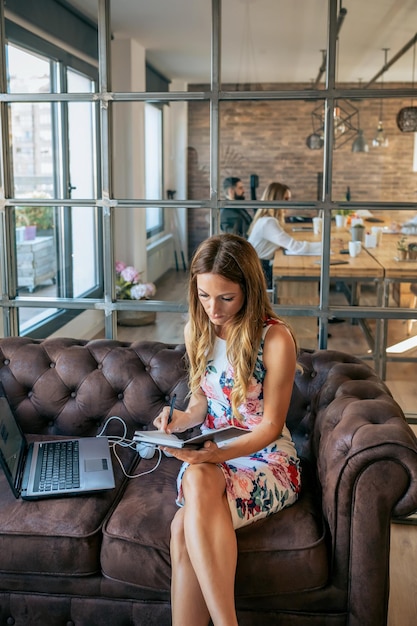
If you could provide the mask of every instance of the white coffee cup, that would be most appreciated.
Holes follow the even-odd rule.
[[[371,232],[373,236],[374,234],[376,241],[376,246],[379,246],[381,242],[382,234],[383,230],[382,227],[378,226],[374,226],[372,227],[371,228]]]
[[[360,252],[361,248],[360,246],[361,242],[353,241],[349,241],[349,255],[352,257],[356,257]],[[359,245],[359,246],[357,245],[358,243]]]
[[[370,234],[366,233],[365,236],[365,241],[364,243],[366,248],[375,248],[376,246],[376,244],[377,238],[375,234]]]
[[[322,225],[322,218],[320,217],[313,217],[313,230],[314,234],[319,234],[321,233]]]
[[[345,223],[345,216],[338,214],[336,214],[335,217],[335,221],[336,227],[341,228],[339,227],[344,227]]]

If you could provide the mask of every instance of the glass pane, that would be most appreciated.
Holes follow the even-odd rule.
[[[70,197],[76,199],[96,198],[96,158],[95,107],[89,103],[68,103],[69,174],[68,191]],[[97,211],[96,207],[71,207],[71,245],[72,249],[71,260],[73,297],[81,297],[97,286],[98,280],[97,258],[98,228]],[[94,83],[91,79],[69,69],[67,73],[68,92],[94,91]]]
[[[280,90],[309,89],[320,75],[319,71],[323,61],[322,51],[327,47],[327,4],[320,0],[303,0],[298,2],[272,3],[268,0],[228,0],[222,3],[222,73],[223,89],[232,91],[253,90]],[[323,88],[323,83],[321,78],[315,88]]]
[[[318,105],[299,101],[228,101],[220,104],[220,172],[221,182],[229,176],[241,178],[244,186],[246,199],[260,199],[266,187],[273,181],[290,186],[293,202],[308,201],[316,201],[318,193],[318,181],[323,169],[323,150],[310,150],[306,144],[306,139],[312,132],[311,111]],[[190,119],[190,127],[193,139],[193,146],[198,154],[199,169],[195,172],[200,180],[204,180],[209,163],[209,152],[204,133],[197,130],[201,127],[201,120],[196,116]],[[195,103],[190,103],[189,107],[192,111]],[[260,150],[260,138],[264,139]]]
[[[22,288],[26,288],[31,293],[39,286],[55,284],[57,267],[53,229],[43,229],[37,232],[37,220],[32,216],[37,212],[37,208],[29,208],[28,213],[32,215],[31,224],[27,226],[17,227],[16,236],[17,267],[19,292]],[[49,295],[56,290],[49,289]],[[16,223],[20,224],[19,217]],[[38,209],[40,213],[43,209]]]
[[[58,309],[42,308],[42,303],[40,303],[39,308],[29,307],[19,307],[18,311],[19,325],[19,335],[30,334],[30,330],[35,327],[44,322],[53,315],[60,313]],[[51,296],[55,295],[51,293],[44,287],[39,293],[39,297],[42,298],[46,296]]]
[[[50,198],[54,196],[53,142],[52,133],[52,109],[50,103],[12,103],[10,109],[11,153],[12,151],[14,196],[18,198],[30,197],[35,198]]]
[[[211,2],[166,2],[166,0],[154,0],[150,3],[141,3],[140,7],[134,2],[120,2],[120,0],[111,0],[111,32],[115,34],[111,49],[113,68],[112,90],[123,92],[139,92],[188,91],[190,85],[210,82],[211,54]],[[149,73],[146,68],[146,63],[153,69]]]
[[[98,252],[97,229],[98,229],[97,210],[95,207],[72,207],[71,213],[72,217],[71,224],[72,248],[72,269],[73,297],[79,297],[87,295],[88,292],[97,286],[98,282],[97,256]]]
[[[413,79],[413,51],[409,44],[414,40],[417,17],[417,5],[413,2],[406,3],[384,2],[377,0],[369,0],[365,2],[350,2],[346,4],[338,41],[337,83],[339,87],[366,87],[372,89],[380,89],[382,82],[387,87],[411,86]],[[369,37],[370,29],[377,33],[377,37]],[[390,62],[395,56],[396,60],[391,66]],[[387,70],[383,71],[386,64],[390,65]]]
[[[9,93],[43,93],[51,91],[51,72],[49,60],[45,58],[12,45],[7,45],[7,51],[8,89]]]
[[[396,117],[400,110],[410,105],[410,101],[402,98],[380,100],[368,99],[353,103],[360,116],[360,123],[357,127],[358,131],[354,137],[350,136],[347,142],[334,150],[333,157],[333,201],[344,200],[349,186],[351,202],[416,202],[415,167],[415,143],[414,132],[400,132],[396,122]],[[353,152],[359,136],[363,138],[367,151]]]

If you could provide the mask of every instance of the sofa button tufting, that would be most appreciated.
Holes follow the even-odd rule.
[[[15,623],[15,619],[12,617],[8,617],[6,623],[9,626],[13,626]]]
[[[51,369],[55,368],[55,363],[51,362],[49,366]]]
[[[316,372],[314,371],[312,371],[311,374],[311,378],[314,378],[316,376]]]
[[[71,395],[71,398],[75,398],[77,394],[76,393],[75,391],[72,391],[70,395]]]
[[[119,400],[122,400],[124,398],[124,394],[122,393],[123,392],[119,393],[117,397],[118,397]]]
[[[66,626],[75,626],[75,624],[72,620],[68,620],[70,621],[67,621]]]
[[[97,369],[101,370],[102,368],[103,370],[103,365],[100,363],[97,364]]]
[[[8,359],[4,359],[3,363],[5,364],[3,365],[8,365],[10,364],[10,360]]]
[[[52,420],[48,422],[48,426],[51,427],[54,425],[54,421]]]

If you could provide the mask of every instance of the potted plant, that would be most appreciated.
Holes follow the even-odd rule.
[[[23,238],[25,240],[33,240],[38,236],[51,235],[54,227],[54,210],[52,206],[17,206],[15,212],[15,219],[16,229],[23,229]],[[31,199],[49,198],[51,197],[43,192],[35,192],[30,195]],[[17,235],[17,239],[21,240],[22,238]]]
[[[397,242],[397,248],[398,256],[399,260],[404,260],[408,257],[407,256],[408,249],[406,241],[406,237],[402,236]]]
[[[408,258],[411,260],[416,260],[417,258],[417,242],[410,242],[408,245]]]
[[[115,266],[116,274],[116,295],[118,299],[138,300],[143,299],[148,299],[155,295],[156,291],[155,284],[148,282],[143,282],[142,277],[142,272],[137,271],[133,266],[129,266],[122,262],[117,261]],[[138,326],[151,324],[155,322],[156,316],[156,312],[152,311],[118,311],[118,324],[126,326]]]
[[[365,229],[364,225],[359,223],[356,223],[353,227],[352,225],[351,231],[352,241],[359,241],[363,242]]]

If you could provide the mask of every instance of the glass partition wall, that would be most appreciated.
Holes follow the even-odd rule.
[[[60,6],[68,31],[85,29],[90,48],[84,49],[82,39],[69,44],[59,25],[27,27],[36,12],[19,15],[19,3],[1,1],[1,21],[4,32],[0,110],[3,144],[0,176],[3,188],[1,236],[3,335],[15,334],[126,337],[126,328],[118,325],[124,312],[154,314],[164,321],[133,335],[169,340],[161,327],[175,328],[174,340],[180,340],[187,308],[185,287],[188,263],[196,246],[211,233],[220,232],[220,209],[232,207],[254,214],[258,208],[281,209],[282,228],[294,239],[322,242],[319,256],[288,256],[280,249],[273,259],[273,302],[278,313],[290,320],[303,347],[339,348],[369,359],[383,377],[393,361],[415,361],[412,343],[395,353],[395,345],[414,338],[412,285],[417,283],[417,265],[409,251],[417,241],[416,210],[417,177],[415,59],[415,7],[393,12],[394,2],[350,0],[345,8],[340,0],[303,0],[302,4],[271,0],[212,0],[211,4],[187,2],[175,6],[155,0],[150,16],[148,3],[110,0],[71,1]],[[115,269],[118,262],[135,268],[144,284],[155,283],[157,292],[129,300]],[[262,194],[270,182],[285,183],[291,190],[291,200],[262,200]],[[244,199],[227,200],[223,187],[225,177],[240,177],[246,190]],[[360,255],[349,255],[349,240],[362,238]],[[370,40],[371,23],[380,25],[377,36]],[[313,218],[319,218],[320,231],[313,232]],[[407,249],[407,260],[400,260],[401,246]],[[180,25],[193,23],[194,28],[182,31]]]

